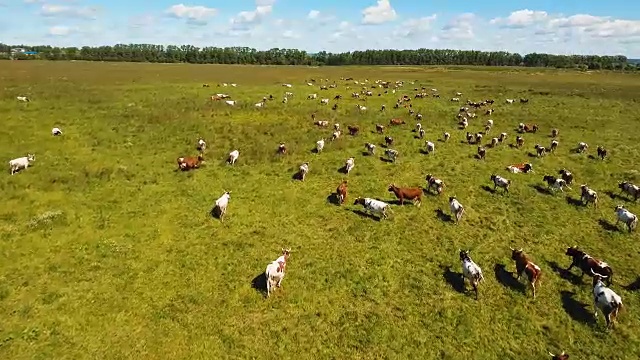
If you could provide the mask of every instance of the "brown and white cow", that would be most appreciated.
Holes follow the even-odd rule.
[[[340,205],[343,204],[346,199],[347,195],[347,180],[343,180],[339,186],[337,187],[336,192],[338,198],[338,202]]]
[[[594,273],[605,277],[607,281],[607,285],[610,285],[612,281],[613,271],[609,265],[603,261],[592,257],[585,252],[579,249],[577,245],[567,248],[565,255],[572,257],[572,263],[567,269],[568,272],[576,265],[581,271],[581,277],[586,274],[592,277]]]
[[[202,163],[204,160],[203,154],[201,153],[196,157],[191,156],[189,157],[181,157],[177,158],[177,161],[179,169],[185,171],[187,170],[199,168]]]
[[[537,265],[533,263],[530,259],[523,251],[523,249],[515,249],[511,248],[512,252],[511,258],[515,261],[517,279],[519,279],[524,272],[526,274],[531,288],[533,293],[534,300],[536,296],[536,285],[541,275],[541,269]]]
[[[394,118],[390,120],[390,125],[398,125],[405,124],[405,121],[399,118]]]

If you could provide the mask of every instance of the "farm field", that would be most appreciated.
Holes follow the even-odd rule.
[[[549,359],[548,352],[566,351],[574,359],[638,359],[640,355],[640,317],[638,233],[615,226],[614,206],[621,204],[639,215],[640,205],[617,195],[619,181],[639,183],[640,125],[638,114],[639,75],[508,68],[348,67],[330,68],[112,63],[5,61],[0,68],[0,154],[6,166],[0,180],[0,359],[184,359],[188,358],[323,359]],[[612,289],[621,296],[625,306],[614,329],[606,331],[602,314],[594,321],[591,279],[574,268],[568,276],[564,271],[572,261],[564,252],[573,244],[610,264],[615,272]],[[357,196],[394,200],[388,184],[425,187],[425,176],[430,173],[447,183],[443,195],[424,195],[422,207],[393,205],[388,221],[361,215],[362,206],[352,205]],[[471,119],[468,131],[481,132],[487,119],[494,119],[493,136],[507,131],[507,143],[488,149],[485,161],[475,159],[477,145],[464,143],[466,131],[457,129],[456,113],[466,100],[495,99],[494,114]],[[283,247],[293,248],[282,285],[268,300],[254,285]],[[543,271],[535,301],[524,279],[515,284],[510,247],[523,249]],[[397,92],[355,100],[340,77],[406,82]],[[461,291],[458,249],[468,249],[485,274],[478,302],[470,292]],[[562,167],[575,173],[573,189],[552,195],[544,192],[543,174],[556,175]],[[198,155],[195,146],[199,136],[208,141],[203,167],[189,172],[177,171],[176,157]],[[312,113],[332,124],[360,126],[360,134],[329,141],[332,131],[312,125]],[[385,125],[400,154],[396,163],[381,162],[383,136],[374,132],[377,122]],[[397,97],[408,94],[427,134],[416,140],[415,121],[405,109],[392,109]],[[467,210],[458,226],[442,219],[437,210],[449,214],[448,196],[455,195]],[[549,146],[551,128],[559,128],[559,150],[540,159],[528,156],[536,143]],[[215,200],[227,190],[232,192],[226,220],[222,223],[209,215]],[[599,208],[576,206],[584,182],[599,193]],[[523,149],[512,148],[519,122],[539,124],[539,132],[526,135]],[[7,161],[35,152],[34,165],[10,177]],[[509,196],[487,190],[492,172],[512,180]],[[344,178],[349,180],[349,196],[340,207],[327,200]],[[339,87],[327,91],[305,85],[309,78],[335,80]],[[414,87],[438,88],[441,98],[413,99]],[[531,161],[534,173],[510,174],[505,166]],[[209,99],[214,93],[226,93],[239,103],[234,108]],[[308,161],[310,170],[304,182],[291,179],[301,163]],[[348,175],[338,172],[348,157],[355,157],[355,169]],[[363,156],[365,141],[378,145],[377,156]],[[229,151],[241,151],[234,167],[224,164]],[[610,151],[607,160],[594,159],[598,144]],[[426,139],[436,143],[435,154],[421,154]],[[310,152],[323,136],[328,141],[321,155]],[[571,152],[581,140],[590,145],[585,155]],[[529,98],[529,104],[505,104],[505,98]],[[258,110],[253,105],[271,94],[276,98]],[[388,127],[390,118],[402,117],[408,124]],[[286,142],[289,154],[276,156],[278,143]],[[295,94],[286,105],[281,102],[285,90]],[[64,136],[52,137],[53,126],[61,127]],[[452,134],[448,143],[439,141],[446,130]],[[360,114],[355,104],[364,104],[369,110]],[[23,95],[32,99],[26,104],[15,100]],[[448,101],[460,91],[461,103]],[[238,83],[237,87],[216,87],[222,83]],[[330,98],[329,105],[321,105],[319,98]],[[316,92],[319,100],[305,99]]]

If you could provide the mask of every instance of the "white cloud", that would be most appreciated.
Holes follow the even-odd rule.
[[[67,26],[62,26],[58,25],[60,26],[54,26],[49,28],[48,30],[48,34],[54,36],[66,36],[75,31],[75,29]]]
[[[549,25],[563,28],[564,27],[584,27],[588,26],[602,23],[607,21],[610,17],[602,17],[594,16],[586,14],[577,14],[572,16],[561,18],[552,19],[549,21]]]
[[[504,27],[519,28],[523,28],[534,24],[539,23],[545,20],[549,17],[548,13],[544,11],[535,11],[527,9],[524,9],[513,12],[506,18],[495,18],[490,21],[491,24],[499,24]]]
[[[363,17],[362,19],[362,23],[365,24],[377,25],[392,21],[394,21],[397,17],[396,11],[392,7],[389,0],[378,0],[376,5],[365,8],[362,12]]]
[[[41,8],[41,13],[43,16],[52,17],[58,16],[59,17],[78,17],[83,18],[94,19],[97,17],[98,9],[91,7],[77,7],[73,6],[61,5],[48,4],[44,3]]]
[[[318,10],[311,10],[308,14],[307,18],[308,17],[310,19],[315,19],[319,17],[320,13]]]
[[[229,21],[234,29],[246,29],[254,25],[261,23],[263,19],[272,13],[273,7],[275,0],[256,0],[256,8],[252,11],[243,11],[239,13]]]
[[[473,23],[477,18],[474,14],[470,13],[464,13],[453,18],[443,27],[438,39],[467,39],[465,40],[473,39],[475,36],[473,29]]]
[[[291,30],[286,30],[282,35],[283,38],[288,39],[298,39],[302,37],[297,33]]]
[[[394,32],[394,36],[399,37],[406,37],[423,36],[430,31],[433,23],[437,19],[437,15],[433,14],[433,15],[416,19],[410,19],[400,24]]]
[[[174,5],[169,8],[165,11],[166,14],[172,17],[180,19],[185,19],[189,22],[193,24],[197,24],[202,25],[206,24],[209,19],[217,14],[218,10],[213,8],[209,8],[204,6],[187,6],[182,3],[180,4]]]

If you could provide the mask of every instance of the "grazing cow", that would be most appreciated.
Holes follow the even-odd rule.
[[[235,150],[231,152],[230,151],[227,161],[230,165],[235,165],[235,163],[237,160],[239,156],[239,150]]]
[[[27,156],[22,157],[14,159],[9,161],[9,163],[11,175],[13,175],[17,172],[23,169],[27,169],[32,161],[35,161],[35,154],[27,154]]]
[[[435,145],[434,143],[430,141],[425,141],[426,151],[428,154],[431,153],[435,152]]]
[[[457,97],[453,97],[455,98],[451,98],[450,101],[454,102],[458,102],[461,100]]]
[[[327,98],[323,99],[321,99],[320,103],[323,105],[327,105],[329,103],[329,99]]]
[[[287,149],[284,143],[280,143],[278,147],[277,153],[282,155],[286,154],[287,150]]]
[[[381,107],[381,110],[379,111],[384,112],[386,109],[386,105],[383,104]]]
[[[338,109],[338,104],[337,103],[333,105],[331,109],[335,111],[336,110]]]
[[[319,120],[314,123],[314,124],[320,127],[324,127],[328,126],[328,121],[324,120]]]
[[[523,132],[529,133],[527,132],[536,133],[538,130],[538,125],[536,124],[525,124],[523,128]]]
[[[317,99],[317,94],[313,93],[315,94],[309,94],[307,97],[308,101],[309,100]]]
[[[53,127],[55,128],[52,128],[51,132],[53,136],[58,136],[62,135],[62,130],[57,127]]]
[[[385,127],[383,125],[379,124],[377,124],[376,127],[376,132],[381,134],[385,132],[384,131]]]
[[[465,211],[464,207],[460,203],[455,196],[450,196],[449,199],[450,210],[455,217],[455,224],[459,223],[460,220]]]
[[[585,252],[581,250],[576,246],[567,248],[565,255],[572,257],[572,262],[567,269],[568,272],[576,265],[581,271],[581,278],[585,274],[592,277],[594,273],[607,278],[608,285],[610,285],[612,280],[613,272],[612,268],[606,263],[598,259],[592,257]]]
[[[565,180],[561,178],[557,178],[553,176],[549,175],[545,175],[542,180],[547,183],[548,186],[552,191],[559,190],[563,193],[565,187],[569,189],[570,189]]]
[[[197,143],[196,149],[202,152],[206,149],[207,145],[205,141],[201,138],[200,138]]]
[[[476,143],[475,136],[476,135],[469,133],[471,132],[467,132],[466,135],[466,139],[468,143],[468,144],[472,144]]]
[[[259,102],[254,105],[257,108],[263,108],[265,104],[266,100],[267,99],[263,99],[263,101]]]
[[[285,97],[292,97],[295,95],[291,92],[285,92]]]
[[[511,258],[515,261],[517,278],[519,280],[523,272],[527,275],[528,280],[533,293],[534,300],[536,296],[536,285],[541,275],[541,269],[529,259],[529,258],[523,251],[523,249],[518,249],[518,250],[511,248],[512,252]]]
[[[274,286],[281,287],[281,283],[285,275],[286,263],[290,255],[291,250],[290,248],[284,249],[283,247],[282,251],[282,255],[266,267],[265,274],[267,285],[267,299],[270,295]]]
[[[391,149],[386,149],[385,152],[385,156],[391,160],[393,162],[395,162],[399,154],[397,150]]]
[[[528,163],[520,163],[522,164],[511,165],[506,168],[506,169],[512,173],[527,173],[533,171],[532,164]]]
[[[324,139],[323,139],[316,141],[316,152],[319,153],[322,151],[325,145],[325,143]]]
[[[617,216],[616,227],[622,221],[627,227],[629,232],[632,232],[637,227],[638,219],[637,215],[632,213],[621,205],[617,205],[614,209]]]
[[[345,165],[345,170],[348,175],[352,169],[353,169],[355,165],[354,163],[354,159],[355,158],[351,157],[347,159]]]
[[[354,205],[362,205],[367,212],[380,214],[380,219],[384,219],[388,218],[387,212],[389,208],[389,204],[385,203],[385,202],[369,198],[363,198],[359,197],[355,199]]]
[[[493,109],[488,109],[487,111],[486,109],[485,115],[490,115],[494,113],[496,111]]]
[[[390,125],[398,125],[405,124],[405,121],[399,118],[394,118],[390,120]]]
[[[286,97],[284,97],[282,101],[283,105],[284,104],[288,103],[288,98]]]
[[[385,136],[385,144],[387,147],[392,145],[394,140],[393,139],[393,138],[389,136]]]
[[[458,124],[464,129],[466,129],[468,126],[468,122],[467,118],[463,118],[461,122]]]
[[[398,199],[399,199],[400,205],[403,205],[405,199],[409,200],[413,200],[415,205],[419,207],[421,205],[422,195],[422,189],[418,188],[411,188],[407,187],[403,188],[398,187],[394,184],[390,184],[388,188],[388,192],[393,192]]]
[[[443,138],[445,142],[449,140],[451,135],[449,134],[451,133],[445,132],[444,131]]]
[[[623,192],[633,197],[633,200],[636,201],[640,195],[640,187],[631,183],[627,181],[625,181],[620,183],[619,182],[618,186],[621,191],[621,193]]]
[[[332,135],[332,141],[333,141],[339,138],[341,134],[341,131],[337,130],[338,131],[334,131]]]
[[[425,179],[427,182],[427,191],[431,191],[431,187],[435,188],[437,194],[441,194],[442,193],[445,186],[445,184],[442,180],[437,178],[430,174],[428,174]]]
[[[529,101],[529,99],[521,98],[520,101],[520,103],[528,103]]]
[[[231,100],[226,100],[225,103],[230,106],[235,106],[236,102],[237,101]]]
[[[578,145],[577,150],[578,153],[582,153],[586,151],[588,148],[588,144],[584,142],[580,142]]]
[[[586,207],[591,201],[593,204],[597,209],[598,197],[597,193],[593,190],[589,188],[588,188],[586,184],[582,184],[580,188],[581,188],[581,201]]]
[[[511,181],[498,175],[494,174],[492,174],[490,178],[490,179],[494,184],[494,191],[499,187],[504,189],[504,192],[508,193],[511,182]]]
[[[491,146],[493,148],[497,146],[498,146],[499,143],[501,143],[500,138],[495,138],[495,137],[491,139],[490,147]]]
[[[482,160],[483,159],[485,159],[486,155],[486,149],[482,146],[478,146],[477,151],[478,158]]]
[[[293,86],[291,84],[285,83],[281,85],[284,87],[290,88]]]
[[[417,113],[419,114],[416,114],[416,119],[417,121],[421,121],[423,119],[423,115],[421,113]]]
[[[524,144],[524,138],[523,138],[519,136],[517,136],[516,139],[516,146],[517,148],[521,148]]]
[[[553,130],[552,128],[551,137],[556,138],[558,136],[559,132],[559,130],[555,128]]]
[[[334,98],[334,100],[338,100],[342,99],[342,95],[336,95]]]
[[[507,138],[508,134],[503,132],[503,134],[502,132],[498,138],[498,141],[501,143],[505,141]]]
[[[15,98],[19,101],[24,102],[30,102],[30,99],[28,97],[24,96],[18,96]]]
[[[597,149],[597,155],[602,159],[600,160],[604,160],[607,155],[607,150],[601,146],[598,146]]]
[[[417,136],[421,139],[423,139],[425,134],[425,130],[422,128],[421,128],[418,133],[419,135]]]
[[[422,129],[422,127],[421,123],[417,122],[419,123],[416,123],[416,127],[415,131],[418,132]]]
[[[356,107],[361,111],[365,111],[368,109],[364,106],[363,106],[356,104]]]
[[[613,323],[617,318],[619,311],[623,306],[621,297],[605,285],[603,281],[606,277],[593,273],[593,285],[594,307],[594,318],[597,319],[598,309],[602,312],[605,317],[607,329],[611,327]]]
[[[374,144],[370,143],[365,143],[365,149],[367,150],[368,154],[373,155],[375,154],[375,150],[376,146]]]
[[[478,300],[478,286],[480,282],[484,280],[482,271],[480,267],[470,258],[469,254],[470,250],[459,250],[459,255],[462,266],[463,282],[465,278],[469,281],[472,286],[475,293],[475,299]]]
[[[486,124],[486,126],[491,127],[494,125],[494,121],[491,119],[489,119]]]
[[[359,131],[359,127],[357,126],[348,126],[348,130],[350,134],[350,135],[355,136]]]
[[[232,191],[226,191],[222,196],[215,201],[215,208],[218,212],[220,214],[219,217],[222,223],[224,220],[224,216],[226,212],[230,197],[230,192]]]
[[[304,181],[309,170],[308,163],[309,162],[306,162],[301,165],[300,164],[298,175],[301,181]]]
[[[513,104],[515,100],[513,99],[506,99],[506,103],[509,104]]]
[[[184,171],[187,170],[199,168],[201,164],[204,160],[203,155],[201,152],[197,157],[181,157],[177,158],[177,162],[179,169]]]
[[[335,123],[334,125],[334,129],[335,131],[339,131],[340,129],[340,125],[339,123]]]
[[[538,144],[536,144],[534,148],[536,151],[538,157],[543,156],[544,156],[547,151],[546,148]]]
[[[342,205],[346,199],[347,195],[347,180],[343,180],[339,186],[337,187],[336,192],[338,199],[339,206],[340,205]]]
[[[551,357],[552,355],[552,359],[550,360],[568,360],[570,356],[563,351],[562,353],[556,355],[552,354],[554,353],[548,352]]]
[[[572,185],[573,183],[574,178],[573,174],[569,171],[565,169],[561,169],[558,173],[566,183],[568,185]]]
[[[556,140],[552,140],[551,142],[549,151],[554,153],[557,148],[559,144],[560,143]]]

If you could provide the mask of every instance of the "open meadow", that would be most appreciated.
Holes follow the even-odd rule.
[[[564,350],[575,359],[640,359],[639,236],[616,223],[615,205],[621,204],[637,215],[640,205],[619,195],[618,182],[640,183],[639,76],[631,74],[563,71],[528,68],[344,67],[297,67],[18,61],[2,61],[0,68],[0,155],[5,167],[0,178],[0,359],[230,359],[545,359]],[[573,244],[611,265],[615,274],[611,287],[625,304],[613,329],[606,331],[602,314],[595,321],[591,279],[576,268],[566,273],[571,260],[564,252]],[[487,117],[484,106],[469,123],[468,131],[480,132],[489,118],[495,122],[489,138],[507,131],[506,142],[487,151],[486,161],[475,159],[477,146],[465,143],[465,130],[458,129],[456,114],[466,100],[495,99],[495,113]],[[426,187],[425,176],[430,173],[447,183],[443,195],[424,194],[422,206],[396,205],[388,184]],[[535,300],[525,280],[514,281],[510,247],[523,249],[543,271]],[[258,284],[266,266],[280,255],[284,246],[292,249],[282,287],[266,299]],[[485,272],[478,299],[461,289],[459,249],[471,249],[471,257]],[[390,218],[381,221],[362,214],[363,207],[352,204],[358,195],[392,202]],[[573,189],[549,195],[542,177],[564,168],[575,173]],[[196,142],[200,136],[208,142],[203,167],[187,172],[177,171],[176,157],[197,155]],[[374,132],[376,123],[384,124],[400,155],[395,163],[381,161],[383,136]],[[410,95],[414,110],[423,115],[424,139],[416,139],[415,120],[405,108],[392,109],[397,97]],[[549,147],[551,128],[559,128],[559,149],[541,158],[530,156],[536,143]],[[450,214],[448,198],[454,194],[467,210],[457,226],[437,211]],[[228,190],[232,194],[224,223],[210,215],[214,201]],[[11,177],[7,161],[34,152],[34,165]],[[599,192],[599,207],[577,205],[582,183]],[[524,148],[512,148],[519,122],[539,124],[539,132],[524,135]],[[360,133],[330,141],[333,123],[360,126]],[[341,207],[328,201],[342,179],[348,179],[349,195]],[[394,95],[370,86],[376,79],[406,82]],[[510,195],[494,192],[490,175],[494,173],[511,180]],[[361,87],[340,77],[370,82],[367,86],[375,95],[361,101],[350,96]],[[414,99],[414,87],[437,88],[442,98]],[[534,173],[509,174],[506,165],[532,162]],[[228,93],[237,103],[235,108],[209,98],[216,93]],[[304,161],[310,164],[305,182],[291,178]],[[348,176],[339,171],[348,157],[355,157],[355,168]],[[233,149],[241,151],[235,167],[224,162]],[[366,141],[378,145],[376,156],[364,156]],[[435,142],[436,153],[423,155],[425,140]],[[571,152],[580,141],[590,144],[586,154]],[[320,155],[311,151],[323,136],[328,141]],[[595,156],[598,144],[609,150],[604,162]],[[330,124],[324,129],[313,125],[311,113]],[[270,93],[275,97],[261,109],[253,106]],[[390,118],[403,118],[407,124],[388,127]],[[289,148],[285,156],[275,154],[280,141]],[[529,103],[505,104],[506,99],[529,98]],[[63,136],[51,136],[52,127],[61,127]],[[294,94],[285,105],[281,101],[286,90]],[[448,142],[439,141],[446,130],[452,134]],[[16,96],[29,96],[30,102],[17,102]],[[336,89],[318,89],[335,81]],[[238,83],[237,87],[217,87],[222,83]],[[460,103],[449,100],[461,91]],[[355,104],[368,107],[360,113]]]

